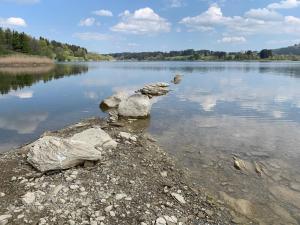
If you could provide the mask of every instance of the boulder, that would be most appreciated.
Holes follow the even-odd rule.
[[[128,98],[128,95],[124,92],[119,92],[109,97],[102,101],[100,105],[101,109],[105,111],[106,110],[110,108],[114,108],[118,107],[119,103],[124,100]]]
[[[43,172],[54,170],[68,169],[83,163],[86,161],[96,161],[100,160],[103,150],[110,148],[116,148],[117,143],[111,139],[109,135],[99,128],[92,128],[79,133],[74,135],[73,137],[65,139],[63,138],[51,136],[46,136],[42,137],[36,141],[26,147],[29,151],[27,155],[27,161],[34,167],[40,171]]]
[[[118,109],[118,114],[121,116],[125,117],[140,118],[149,116],[151,108],[151,103],[149,97],[146,96],[141,94],[134,94],[125,100],[120,103]]]
[[[153,96],[159,96],[167,94],[169,91],[169,85],[168,83],[158,82],[159,83],[150,84],[146,85],[141,89],[137,91],[139,92],[150,97],[151,98]]]

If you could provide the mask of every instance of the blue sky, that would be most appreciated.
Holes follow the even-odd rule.
[[[59,41],[81,45],[92,51],[103,53],[131,51],[159,51],[180,50],[189,48],[231,51],[237,51],[250,49],[257,50],[264,48],[273,48],[300,43],[300,0],[165,0],[52,0],[0,0],[0,26],[7,27],[26,32],[35,37],[41,36]]]

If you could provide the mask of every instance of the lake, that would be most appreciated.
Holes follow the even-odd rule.
[[[4,152],[37,138],[45,131],[59,129],[85,118],[96,116],[106,116],[99,107],[100,101],[118,91],[134,92],[145,84],[159,81],[170,82],[176,74],[184,75],[181,83],[171,85],[172,90],[168,95],[156,98],[151,113],[151,117],[143,126],[156,138],[161,146],[174,156],[185,166],[189,168],[196,183],[215,194],[223,196],[225,192],[230,198],[250,200],[255,206],[247,215],[261,224],[300,224],[300,63],[294,62],[143,62],[105,62],[96,63],[61,64],[47,68],[24,69],[0,68],[0,152]],[[239,171],[233,167],[233,156],[253,165],[259,165],[262,171],[262,175],[254,171]]]

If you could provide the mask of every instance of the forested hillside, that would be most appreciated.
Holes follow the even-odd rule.
[[[45,38],[41,37],[37,39],[28,35],[23,32],[19,32],[8,29],[4,29],[0,28],[0,55],[6,55],[18,53],[31,55],[35,55],[44,56],[60,61],[86,60],[108,60],[111,58],[94,53],[88,53],[87,49],[79,46],[62,43],[53,40],[51,41]]]

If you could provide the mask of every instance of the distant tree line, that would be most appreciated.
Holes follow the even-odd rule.
[[[19,32],[8,29],[4,29],[0,28],[0,55],[5,55],[17,53],[45,56],[59,61],[87,60],[106,60],[102,56],[96,53],[88,53],[87,49],[76,45],[72,45],[59,42],[55,41],[51,41],[45,38],[41,37],[37,39],[28,35],[23,32]]]
[[[254,51],[236,52],[213,51],[207,50],[202,50],[186,49],[188,50],[178,51],[162,52],[158,51],[154,52],[145,52],[133,53],[129,52],[109,54],[114,58],[118,60],[138,60],[142,61],[147,60],[193,60],[191,61],[198,60],[251,60],[268,59],[273,57],[273,51],[265,49],[259,52]]]

